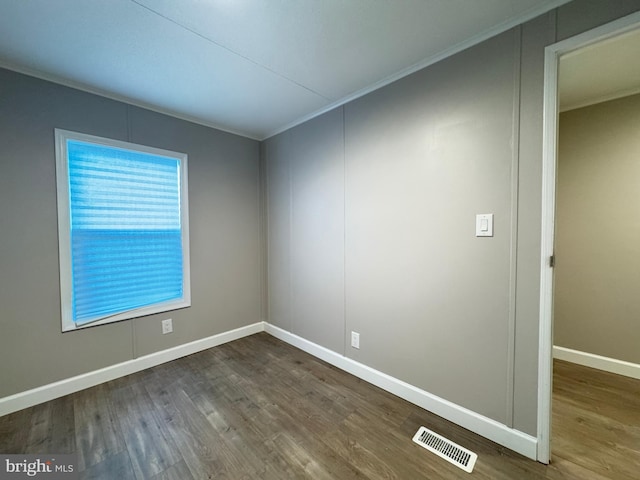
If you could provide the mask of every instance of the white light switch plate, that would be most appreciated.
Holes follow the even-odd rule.
[[[493,237],[493,214],[476,214],[476,237]]]

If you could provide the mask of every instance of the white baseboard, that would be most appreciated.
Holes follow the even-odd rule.
[[[580,351],[558,346],[553,346],[553,358],[562,360],[605,371],[637,379],[640,379],[640,364],[633,363]]]
[[[205,338],[171,348],[80,375],[9,396],[0,399],[0,416],[4,415],[48,401],[124,376],[173,360],[260,332],[264,331],[264,322],[257,323]]]
[[[536,461],[537,449],[537,438],[514,429],[411,385],[307,340],[266,322],[264,331],[310,354],[406,400],[467,429],[521,454]]]
[[[0,399],[0,416],[26,408],[173,360],[247,336],[264,331],[312,355],[387,391],[493,441],[534,460],[536,460],[537,438],[511,428],[374,369],[265,322],[259,322],[254,324],[195,341],[77,376],[6,397]]]

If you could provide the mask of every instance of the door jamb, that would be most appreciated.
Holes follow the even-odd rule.
[[[556,187],[558,103],[558,69],[560,57],[570,52],[640,28],[640,11],[617,20],[551,45],[545,47],[544,86],[542,190],[540,314],[539,325],[538,380],[537,461],[548,464],[551,458],[551,406],[552,384],[553,312],[553,268],[549,263],[554,251]]]

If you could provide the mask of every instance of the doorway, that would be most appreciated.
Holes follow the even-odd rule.
[[[544,121],[542,238],[541,301],[539,356],[538,415],[538,460],[547,464],[551,458],[551,424],[553,356],[554,270],[555,225],[556,221],[556,188],[557,172],[559,107],[568,98],[559,98],[563,95],[558,80],[562,67],[571,64],[571,57],[575,58],[585,52],[594,52],[608,44],[640,33],[640,13],[637,13],[572,38],[547,47],[545,54],[545,96]],[[592,90],[596,83],[592,75],[581,87],[574,86],[571,90],[569,101],[575,104],[605,100],[606,92]],[[572,98],[579,90],[584,98],[580,99]],[[618,88],[617,97],[629,95]],[[566,70],[562,75],[570,77]]]

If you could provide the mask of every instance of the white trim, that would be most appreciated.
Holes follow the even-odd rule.
[[[264,331],[264,322],[257,323],[218,334],[117,364],[12,395],[0,399],[0,416],[4,415],[48,401],[118,378],[192,354],[260,332]]]
[[[601,370],[612,373],[629,377],[636,379],[640,379],[640,364],[633,363],[625,361],[590,353],[571,349],[559,346],[553,346],[553,358]]]
[[[541,271],[538,370],[538,409],[537,428],[538,432],[537,443],[538,447],[537,460],[543,463],[550,463],[552,369],[553,305],[553,270],[549,264],[549,257],[553,254],[555,222],[557,120],[558,116],[557,83],[558,61],[560,56],[575,50],[635,29],[640,28],[640,11],[549,46],[545,50],[543,134],[543,151],[541,245]]]
[[[534,460],[536,459],[537,443],[536,438],[512,428],[418,388],[403,381],[369,367],[266,322],[265,331],[273,336],[368,382],[478,434]]]
[[[555,173],[557,114],[557,56],[548,46],[545,55],[543,122],[543,159],[542,174],[541,259],[540,265],[541,271],[540,304],[538,371],[538,398],[537,437],[538,445],[537,460],[548,465],[550,458],[552,374],[551,347],[553,308],[553,271],[549,259],[553,255],[555,222]]]

